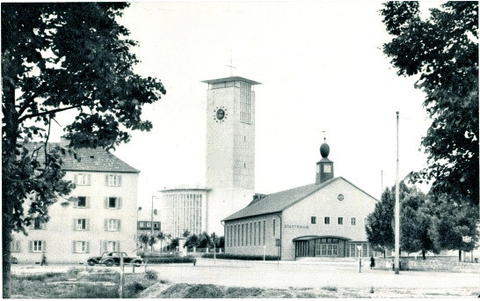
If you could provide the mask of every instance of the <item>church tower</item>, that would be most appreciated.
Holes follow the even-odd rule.
[[[330,149],[329,145],[325,142],[326,138],[324,138],[324,142],[320,147],[320,153],[322,157],[322,158],[318,163],[317,161],[316,174],[316,184],[319,184],[334,177],[333,161],[329,160],[328,157],[330,150]]]
[[[207,123],[206,152],[206,185],[209,189],[207,208],[207,226],[206,231],[210,233],[214,232],[219,235],[223,235],[222,219],[246,206],[252,199],[254,194],[255,148],[255,94],[252,88],[259,83],[242,77],[235,76],[231,77],[202,81],[208,84],[207,97]]]

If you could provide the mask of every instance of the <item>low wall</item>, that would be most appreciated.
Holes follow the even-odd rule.
[[[421,258],[400,258],[400,270],[423,271],[437,271],[478,272],[480,269],[480,263],[462,262],[455,261],[454,259],[436,258],[428,258],[424,260]],[[389,270],[393,270],[394,258],[377,258],[375,261],[375,268],[378,269]]]

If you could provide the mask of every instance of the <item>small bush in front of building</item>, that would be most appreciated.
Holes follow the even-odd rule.
[[[263,260],[263,255],[260,256],[256,255],[248,255],[228,254],[215,254],[217,259],[241,260],[246,260],[259,261]],[[268,256],[269,255],[265,256],[265,261],[275,261],[279,259],[278,256]],[[202,258],[209,258],[213,259],[214,258],[214,254],[213,253],[210,253],[202,255]]]

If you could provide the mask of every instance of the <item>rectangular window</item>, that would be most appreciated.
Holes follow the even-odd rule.
[[[30,252],[36,252],[34,253],[41,252],[45,252],[46,250],[46,242],[41,240],[35,240],[29,242],[29,246]]]
[[[343,217],[338,217],[338,225],[343,225]]]
[[[121,227],[121,220],[119,219],[105,219],[105,225],[104,223],[105,231],[114,231],[112,232],[120,231]]]
[[[276,221],[277,220],[273,219],[272,224],[272,233],[274,238],[275,236],[275,227],[276,229],[275,225]]]
[[[42,230],[46,229],[46,223],[41,221],[39,218],[35,218],[37,219],[34,219],[33,225],[33,229],[38,230]]]
[[[255,222],[253,224],[254,228],[253,230],[254,234],[253,241],[254,239],[253,244],[254,245],[258,244],[257,243],[257,223]]]
[[[246,229],[245,234],[246,238],[245,245],[248,246],[249,244],[249,225],[250,224],[246,223]]]
[[[75,207],[82,208],[86,208],[87,204],[87,198],[84,196],[80,196],[78,197],[77,198],[77,206]]]
[[[244,230],[244,226],[246,225],[242,224],[241,231],[241,246],[244,246],[244,232],[245,234]]]
[[[89,230],[89,220],[85,218],[81,218],[79,219],[75,219],[74,222],[74,228],[76,231]]]
[[[352,217],[351,220],[351,225],[354,225],[352,226],[356,225],[356,217]]]
[[[311,224],[316,224],[316,216],[311,216]]]
[[[109,174],[111,175],[106,175],[106,186],[113,187],[120,187],[121,185],[121,175],[115,175]]]
[[[266,229],[266,221],[263,221],[263,245],[265,245],[265,241]]]
[[[74,180],[76,185],[83,186],[88,186],[90,185],[90,181],[91,177],[90,174],[80,173],[75,175],[75,180]]]
[[[113,252],[120,251],[120,242],[118,241],[105,241],[104,243],[105,247],[104,245],[105,252]]]
[[[324,224],[330,224],[330,217],[324,217]]]
[[[250,223],[250,233],[249,235],[250,239],[249,244],[252,245],[254,244],[252,243],[253,237],[253,225],[254,224]]]
[[[73,253],[89,253],[89,242],[83,241],[73,241]]]
[[[251,85],[247,83],[241,82],[240,83],[240,121],[247,123],[251,123],[252,118],[252,114],[251,91]]]
[[[122,205],[122,198],[116,197],[106,197],[105,200],[104,207],[107,209],[120,209]]]
[[[19,253],[20,251],[20,241],[18,240],[13,240],[12,242],[11,240],[10,247],[10,251],[13,253]]]

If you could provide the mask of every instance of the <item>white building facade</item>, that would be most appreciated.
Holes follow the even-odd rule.
[[[138,177],[139,171],[133,168],[113,155],[101,149],[81,149],[76,151],[81,159],[80,163],[66,154],[62,168],[66,171],[65,179],[74,182],[77,186],[66,199],[59,198],[56,203],[49,207],[50,220],[44,224],[36,222],[27,229],[28,237],[20,233],[14,233],[12,245],[12,256],[17,258],[20,263],[33,263],[41,261],[42,253],[46,256],[47,262],[58,263],[85,263],[88,257],[100,254],[107,251],[123,251],[133,255],[136,248]]]
[[[368,257],[373,255],[374,251],[368,244],[365,228],[367,217],[374,209],[377,200],[342,177],[333,177],[333,162],[327,158],[329,151],[328,144],[323,144],[321,148],[322,158],[317,164],[317,174],[315,183],[275,193],[254,199],[248,206],[224,219],[225,225],[225,250],[226,254],[263,256],[278,256],[283,260],[293,260],[306,257]]]

